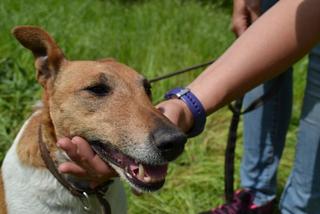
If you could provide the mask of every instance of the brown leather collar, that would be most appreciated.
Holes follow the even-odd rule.
[[[103,197],[108,188],[113,181],[111,180],[110,180],[94,189],[82,189],[78,188],[73,185],[62,176],[58,171],[53,160],[52,159],[46,145],[43,141],[42,132],[42,127],[43,126],[39,125],[38,136],[39,149],[40,149],[41,156],[46,166],[53,176],[58,180],[60,184],[66,188],[71,194],[79,198],[83,204],[83,209],[87,211],[91,211],[90,210],[88,199],[88,194],[95,194],[97,197],[100,203],[103,208],[105,214],[111,214],[111,209],[110,205],[107,200]]]

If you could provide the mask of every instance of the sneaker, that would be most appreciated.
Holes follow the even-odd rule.
[[[274,200],[273,200],[266,204],[261,206],[256,206],[253,202],[253,195],[250,191],[246,190],[239,190],[234,194],[234,198],[232,203],[222,205],[217,208],[212,209],[212,210],[200,213],[201,214],[272,214],[273,212],[274,204]]]

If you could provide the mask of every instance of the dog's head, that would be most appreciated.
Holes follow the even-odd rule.
[[[153,191],[159,189],[164,183],[168,162],[173,160],[182,153],[186,140],[186,136],[157,110],[153,106],[150,100],[151,93],[148,81],[132,69],[111,59],[92,61],[70,61],[65,58],[63,53],[52,38],[40,28],[27,26],[13,28],[13,34],[23,46],[31,50],[35,58],[35,65],[37,72],[37,79],[44,89],[51,120],[57,137],[66,136],[70,137],[78,135],[86,139],[98,155],[109,164],[136,189],[146,191]]]

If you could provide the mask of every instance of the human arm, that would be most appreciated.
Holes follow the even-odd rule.
[[[320,35],[320,26],[318,23],[320,16],[318,9],[320,5],[320,1],[316,0],[282,0],[263,15],[244,33],[234,43],[215,63],[210,66],[197,78],[187,87],[196,95],[203,105],[208,115],[240,96],[255,86],[277,75],[289,65],[293,63],[304,55],[319,41]],[[174,100],[169,100],[158,105],[167,117],[176,124],[183,124],[183,130],[188,130],[192,126],[191,113],[187,110],[187,106],[181,101]],[[185,117],[179,117],[183,114],[172,114],[173,106],[175,106],[175,112],[188,112]]]

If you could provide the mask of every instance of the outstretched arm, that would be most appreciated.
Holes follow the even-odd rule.
[[[290,65],[307,53],[320,39],[320,27],[319,23],[320,17],[320,1],[316,0],[281,0],[278,3],[251,25],[215,63],[210,66],[197,78],[187,87],[199,98],[207,113],[210,114],[229,102],[244,94],[247,91],[259,84],[274,77]],[[185,104],[179,100],[170,100],[160,104],[159,106],[167,117],[184,130],[187,131],[192,125],[192,117]]]

